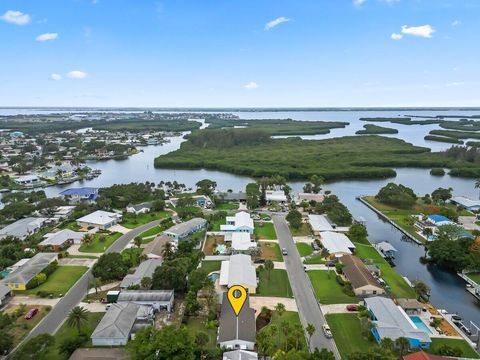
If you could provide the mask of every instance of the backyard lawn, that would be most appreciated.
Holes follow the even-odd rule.
[[[257,237],[260,239],[273,240],[277,239],[277,236],[274,227],[273,223],[265,222],[264,222],[262,226],[261,224],[257,222],[256,221],[254,225],[255,229],[255,234],[259,236]]]
[[[309,244],[301,242],[297,242],[296,245],[296,246],[301,257],[304,257],[309,255],[313,253],[313,248]]]
[[[136,214],[127,213],[123,218],[121,225],[127,228],[132,229],[155,220],[160,219],[166,218],[172,214],[171,212],[167,211],[158,211],[156,212],[152,212],[144,214],[134,215]]]
[[[359,258],[364,259],[371,259],[376,265],[380,267],[381,271],[381,276],[386,282],[390,286],[392,294],[399,298],[415,298],[416,296],[415,292],[399,274],[395,272],[393,268],[388,263],[378,252],[373,246],[357,243],[355,243],[356,249],[356,254]]]
[[[87,245],[83,243],[79,248],[79,252],[96,253],[101,253],[105,251],[110,245],[122,235],[121,233],[113,233],[109,234],[103,233],[96,233],[93,240],[91,244]]]
[[[203,260],[201,264],[201,268],[205,270],[207,273],[208,274],[214,271],[219,271],[221,267],[221,261],[219,260],[211,261],[207,261]]]
[[[331,330],[337,347],[343,360],[344,359],[348,358],[348,355],[356,351],[363,352],[367,352],[375,348],[376,344],[374,341],[370,340],[363,336],[360,321],[356,314],[327,314],[326,317],[327,322]]]
[[[278,261],[284,261],[281,252],[279,245],[277,243],[267,242],[261,242],[261,240],[258,244],[260,245],[261,249],[261,257],[267,260]]]
[[[292,329],[296,326],[301,326],[301,324],[298,313],[290,311],[285,311],[280,317],[276,311],[273,311],[271,320],[269,324],[261,329],[259,332],[266,332],[268,333],[271,326],[274,325],[279,329],[281,329],[281,325],[284,321],[290,325],[290,329]],[[274,341],[273,347],[276,349],[282,349],[285,345],[286,340],[283,331],[277,331]],[[307,344],[302,330],[302,336],[299,337],[299,344],[301,344],[301,349],[307,349]]]
[[[236,210],[239,208],[239,204],[237,203],[223,203],[215,206],[215,210],[220,210],[225,211],[232,210]]]
[[[48,312],[46,306],[39,306],[29,305],[24,307],[24,311],[14,320],[12,324],[6,326],[2,331],[9,334],[13,336],[14,345],[17,345],[38,323],[45,317]],[[36,308],[38,309],[38,313],[30,320],[26,320],[25,316],[30,310]],[[21,306],[9,307],[5,312],[9,314],[14,314]]]
[[[342,286],[338,283],[336,279],[336,275],[335,271],[331,270],[314,270],[312,271],[308,271],[307,273],[310,279],[314,289],[316,297],[321,304],[341,304],[356,303],[359,301],[356,297],[345,294],[342,290]]]
[[[302,224],[299,228],[295,228],[291,226],[289,226],[292,236],[307,236],[312,234],[312,231],[310,225],[306,223],[302,223]]]
[[[206,328],[206,318],[202,317],[190,317],[186,325],[188,331],[194,340],[196,335],[196,334],[202,332],[207,334],[209,338],[209,342],[207,343],[206,347],[212,349],[216,348],[217,329],[216,327],[210,328]]]
[[[321,253],[319,253],[315,255],[308,259],[304,260],[304,264],[323,264],[326,262],[324,258]]]
[[[51,294],[56,297],[61,295],[65,295],[68,291],[89,268],[82,266],[58,266],[58,268],[47,278],[46,282],[35,288],[23,291],[15,292],[19,294],[34,295],[39,291],[42,291]]]
[[[275,269],[271,271],[269,278],[266,270],[261,270],[259,274],[259,281],[257,289],[257,295],[263,296],[286,297],[292,297],[293,295],[291,288],[286,270],[280,269]]]
[[[466,274],[469,278],[478,284],[480,284],[480,272],[475,272],[477,273],[470,273]]]
[[[220,225],[222,225],[226,224],[226,218],[225,217],[215,220],[210,220],[209,223],[209,231],[220,231]]]
[[[447,345],[451,347],[456,347],[462,349],[462,357],[469,358],[473,358],[477,359],[480,358],[480,355],[471,348],[465,340],[459,339],[432,338],[432,342],[430,348],[426,351],[433,354],[437,353],[439,347],[443,345]]]

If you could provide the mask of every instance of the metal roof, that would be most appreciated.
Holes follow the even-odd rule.
[[[322,215],[308,215],[309,222],[311,226],[313,231],[316,232],[331,231],[334,229],[333,228],[330,223],[326,216]]]
[[[134,274],[129,274],[125,276],[120,285],[121,288],[125,288],[132,285],[140,285],[141,281],[144,277],[149,277],[151,278],[156,268],[161,265],[163,261],[160,259],[149,259],[144,261],[139,265]]]
[[[174,290],[122,290],[118,297],[117,302],[121,303],[126,302],[144,301],[153,302],[170,302],[174,294]]]
[[[35,276],[39,273],[52,261],[57,258],[57,253],[38,253],[30,259],[24,264],[19,267],[14,271],[10,273],[0,282],[6,284],[26,284]]]
[[[116,213],[108,212],[102,210],[98,210],[96,211],[78,219],[77,218],[77,222],[89,223],[99,225],[103,225],[108,224],[115,220],[117,220],[122,216]]]
[[[239,254],[231,255],[229,260],[221,262],[221,269],[219,283],[221,285],[226,285],[229,287],[236,285],[250,286],[257,287],[257,281],[255,268],[253,264],[249,255]]]
[[[207,221],[205,219],[201,218],[194,218],[192,219],[173,226],[165,231],[164,233],[170,233],[179,236],[181,236],[190,232],[199,226],[203,226],[206,225]]]
[[[31,232],[36,230],[42,226],[47,220],[47,218],[42,218],[28,217],[23,219],[18,220],[13,223],[6,226],[0,230],[0,236],[13,236],[22,239],[31,234]]]
[[[135,322],[137,318],[137,314],[141,309],[142,305],[128,302],[129,303],[117,303],[111,304],[104,316],[93,332],[90,338],[110,338],[108,339],[128,338]]]
[[[345,234],[333,232],[326,231],[321,233],[321,242],[324,247],[330,254],[341,253],[351,254],[352,253],[351,249],[355,249],[355,246]]]
[[[58,232],[45,235],[45,240],[44,240],[38,245],[45,246],[49,246],[62,245],[68,240],[80,240],[84,237],[85,233],[77,232],[73,231],[69,229],[65,229]]]

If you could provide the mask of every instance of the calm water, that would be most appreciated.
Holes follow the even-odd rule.
[[[398,250],[396,258],[396,271],[412,280],[420,279],[431,287],[431,301],[436,307],[459,313],[463,317],[480,325],[480,306],[473,297],[465,291],[463,280],[454,274],[420,264],[419,259],[424,253],[424,248],[405,240],[400,232],[387,223],[381,220],[377,215],[355,199],[358,195],[376,194],[381,187],[391,180],[413,188],[420,195],[431,192],[438,187],[452,187],[455,194],[478,198],[478,191],[474,189],[474,181],[470,179],[451,178],[447,175],[443,177],[432,177],[426,169],[397,169],[396,179],[358,181],[341,181],[327,184],[325,188],[334,192],[348,207],[355,217],[363,216],[366,220],[370,239],[373,243],[385,240],[391,242]],[[93,168],[102,170],[102,175],[94,180],[81,182],[65,186],[50,187],[45,189],[48,196],[57,196],[60,191],[69,186],[90,186],[101,187],[119,183],[152,181],[157,183],[161,181],[177,181],[193,188],[200,179],[208,178],[217,182],[219,189],[224,190],[230,189],[237,190],[243,189],[253,179],[216,171],[200,170],[174,170],[154,169],[153,160],[157,155],[165,154],[178,148],[183,140],[181,136],[170,139],[170,143],[164,145],[143,147],[144,152],[121,161],[112,160],[88,163]],[[410,111],[403,112],[393,111],[357,111],[305,112],[294,112],[248,112],[236,113],[243,118],[290,118],[300,120],[340,120],[352,123],[346,128],[333,130],[331,134],[312,138],[323,138],[347,135],[352,135],[365,124],[357,119],[363,117],[392,117],[400,115],[418,114],[423,116],[446,115],[479,115],[480,111],[422,111],[418,112]],[[407,126],[388,123],[384,126],[398,128],[400,133],[396,136],[416,145],[427,146],[435,150],[441,150],[451,146],[433,142],[426,142],[422,139],[430,130],[438,128],[438,125],[420,126]],[[304,182],[295,182],[290,185],[296,191],[301,190]],[[0,115],[6,112],[0,108]]]

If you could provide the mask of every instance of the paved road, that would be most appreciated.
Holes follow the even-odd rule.
[[[28,335],[19,345],[19,346],[29,339],[43,333],[54,334],[62,324],[68,315],[71,309],[77,305],[86,295],[88,289],[88,285],[93,277],[91,273],[91,269],[89,269],[74,285],[69,291],[52,309],[49,313]],[[160,224],[161,220],[157,220],[138,227],[117,239],[106,251],[106,253],[121,252],[134,237],[151,228]]]
[[[280,247],[287,249],[288,255],[284,256],[285,264],[292,289],[298,307],[300,319],[304,328],[310,323],[314,325],[316,330],[311,339],[310,346],[311,350],[326,348],[333,352],[338,360],[340,356],[333,340],[325,338],[322,328],[322,326],[326,321],[321,311],[312,289],[309,279],[304,271],[304,267],[297,249],[294,242],[286,221],[283,215],[273,215],[273,221],[279,242]]]

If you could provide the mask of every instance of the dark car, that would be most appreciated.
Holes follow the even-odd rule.
[[[32,319],[38,312],[38,309],[37,308],[33,308],[35,309],[31,309],[25,316],[25,319],[28,320]]]
[[[326,262],[325,266],[326,265],[328,267],[335,267],[335,263],[330,261],[331,262]]]
[[[353,304],[349,304],[351,305],[347,305],[346,308],[349,311],[357,311],[357,305]]]
[[[259,259],[255,259],[254,262],[256,264],[261,264],[265,263],[265,259],[261,258],[257,258]]]

